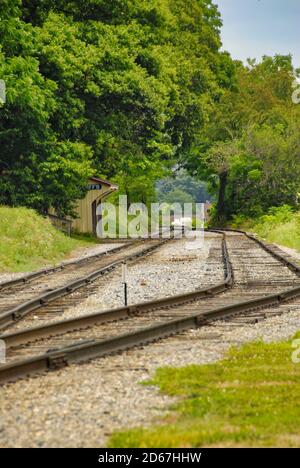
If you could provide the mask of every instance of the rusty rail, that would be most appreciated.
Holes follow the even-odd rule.
[[[111,354],[159,340],[190,329],[200,327],[212,321],[222,319],[258,308],[281,304],[283,302],[300,296],[300,286],[261,298],[250,300],[192,315],[161,324],[152,326],[104,340],[93,340],[83,343],[69,346],[27,359],[13,362],[0,368],[0,385],[34,374],[65,367],[70,364],[87,361],[91,359],[103,357]],[[8,346],[13,346],[21,343],[25,343],[30,339],[47,336],[43,333],[53,333],[70,330],[74,325],[80,329],[80,319],[83,327],[107,320],[118,319],[132,314],[183,303],[207,295],[216,293],[226,289],[232,285],[233,281],[232,270],[226,245],[225,234],[223,234],[223,248],[224,263],[226,275],[224,283],[213,286],[206,290],[202,290],[178,296],[136,305],[129,307],[106,311],[101,313],[64,321],[44,327],[28,330],[11,335],[2,336]],[[243,234],[256,242],[300,277],[300,267],[286,259],[277,252],[253,236],[242,231],[235,231]],[[214,231],[222,234],[223,230],[214,230]]]
[[[95,281],[102,276],[117,268],[121,264],[125,261],[126,262],[131,261],[149,254],[170,240],[171,239],[164,239],[157,242],[157,243],[138,252],[124,257],[91,273],[80,278],[65,285],[64,286],[38,296],[31,300],[17,306],[0,314],[0,331],[31,313],[50,303],[71,293]],[[115,250],[120,251],[120,247]]]

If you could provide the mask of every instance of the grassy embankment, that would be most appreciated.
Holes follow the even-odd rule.
[[[31,271],[45,266],[55,264],[67,258],[72,251],[78,248],[91,245],[92,240],[75,238],[70,238],[55,229],[48,220],[40,216],[32,210],[24,208],[16,208],[0,207],[0,272],[18,272]]]
[[[224,360],[209,365],[185,367],[181,369],[163,368],[158,370],[151,384],[158,385],[163,393],[172,396],[178,397],[178,404],[174,406],[175,411],[165,418],[160,425],[144,429],[131,430],[113,435],[109,445],[115,447],[205,447],[213,446],[238,447],[263,447],[276,446],[298,447],[300,442],[299,428],[300,412],[300,364],[292,363],[292,355],[294,351],[291,341],[274,344],[254,343],[245,345],[240,349],[231,350]]]
[[[248,220],[242,217],[237,217],[232,224],[232,227],[239,228],[257,233],[262,238],[268,241],[268,242],[277,244],[291,248],[300,251],[300,213],[293,212],[291,208],[287,206],[282,206],[284,207],[270,209],[268,214],[252,220]]]

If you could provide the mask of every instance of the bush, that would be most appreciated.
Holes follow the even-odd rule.
[[[267,215],[261,216],[259,222],[269,224],[276,224],[281,223],[288,222],[292,220],[294,215],[294,211],[293,208],[288,205],[284,205],[280,207],[274,207],[270,208]]]

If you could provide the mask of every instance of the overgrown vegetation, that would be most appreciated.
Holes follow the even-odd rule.
[[[300,365],[292,363],[293,344],[289,341],[274,344],[256,343],[247,344],[240,349],[232,349],[224,360],[211,365],[186,367],[181,369],[163,368],[157,371],[152,384],[158,385],[163,393],[171,396],[178,397],[179,401],[173,408],[177,413],[172,413],[160,425],[147,429],[139,429],[115,434],[110,441],[111,447],[201,447],[205,446],[252,447],[299,447],[300,387]]]
[[[90,243],[83,240],[71,239],[55,229],[51,224],[49,220],[40,216],[33,210],[25,208],[16,208],[0,207],[0,272],[16,272],[31,271],[47,265],[58,263],[66,257],[73,250],[80,247],[90,246]]]
[[[284,205],[281,207],[274,207],[269,209],[267,214],[254,219],[249,219],[244,216],[235,216],[231,225],[235,228],[240,228],[254,232],[267,241],[291,248],[296,249],[300,251],[300,213],[294,211],[289,205]]]
[[[250,60],[247,67],[236,62],[236,78],[235,87],[224,92],[218,102],[212,106],[209,121],[199,136],[196,147],[187,155],[187,166],[201,177],[211,182],[212,190],[218,191],[218,202],[214,223],[221,224],[235,215],[243,214],[249,217],[256,217],[265,213],[270,207],[288,204],[294,207],[299,206],[298,197],[300,190],[300,106],[292,102],[293,83],[299,71],[293,69],[291,56],[278,56],[272,57],[264,57],[260,64]]]

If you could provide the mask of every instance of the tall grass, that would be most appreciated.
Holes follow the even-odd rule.
[[[232,225],[234,227],[238,227],[255,232],[261,237],[272,243],[274,243],[298,250],[300,251],[300,213],[295,213],[289,206],[285,205],[278,208],[271,208],[267,214],[255,220],[250,220],[240,217],[236,217]]]
[[[0,272],[16,272],[31,271],[46,265],[54,264],[62,260],[74,249],[86,245],[83,241],[73,239],[56,230],[51,224],[49,220],[42,217],[32,210],[25,208],[12,208],[0,206]]]

